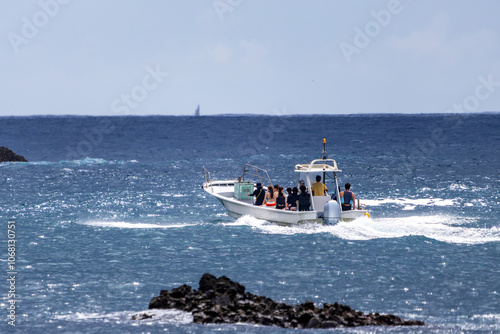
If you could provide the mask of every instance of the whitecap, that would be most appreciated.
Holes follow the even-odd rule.
[[[470,189],[467,186],[463,184],[454,183],[448,186],[449,191],[450,190],[455,190],[462,191]]]
[[[472,319],[491,319],[500,320],[500,314],[495,314],[491,313],[489,314],[484,314],[474,315],[473,314]]]
[[[88,221],[84,222],[80,222],[79,224],[97,227],[105,227],[127,229],[158,229],[179,228],[191,226],[193,226],[196,224],[171,224],[167,225],[159,224],[137,223],[126,222],[120,221]]]
[[[108,161],[104,159],[100,158],[92,158],[88,157],[81,160],[77,160],[73,162],[75,162],[85,164],[103,164],[108,163]]]

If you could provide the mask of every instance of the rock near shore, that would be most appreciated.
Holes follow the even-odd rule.
[[[424,322],[414,320],[406,321],[394,315],[381,315],[377,313],[364,314],[358,311],[352,310],[349,306],[336,303],[332,304],[324,303],[323,307],[318,307],[311,301],[296,305],[275,302],[271,299],[246,292],[244,286],[224,276],[218,278],[205,272],[200,281],[198,290],[194,290],[188,284],[169,290],[162,290],[159,296],[152,299],[149,304],[149,309],[177,309],[193,313],[193,322],[202,324],[221,323],[247,323],[282,327],[287,328],[327,328],[365,326],[417,326],[424,325]]]
[[[12,151],[6,147],[0,146],[0,162],[27,162],[27,161],[24,157],[17,154]]]

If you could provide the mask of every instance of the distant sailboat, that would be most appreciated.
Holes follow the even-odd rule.
[[[196,111],[195,110],[195,115],[193,116],[200,116],[200,108],[198,104]]]

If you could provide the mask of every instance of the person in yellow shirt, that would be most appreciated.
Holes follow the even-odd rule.
[[[313,196],[324,196],[325,194],[328,190],[324,183],[321,182],[321,176],[317,175],[316,178],[316,182],[312,185],[312,189]]]

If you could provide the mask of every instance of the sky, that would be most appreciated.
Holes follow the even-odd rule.
[[[53,115],[193,115],[199,104],[201,115],[228,114],[367,114],[392,113],[403,114],[500,111],[500,1],[426,0],[331,0],[303,1],[293,0],[142,0],[54,0],[24,1],[0,0],[0,116]]]

